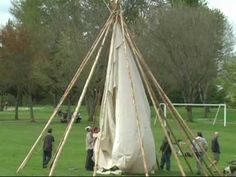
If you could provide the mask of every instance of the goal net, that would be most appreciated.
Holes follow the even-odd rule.
[[[204,115],[203,113],[205,108],[208,107],[211,113],[210,115],[209,113],[209,118],[213,119],[212,122],[213,125],[215,125],[217,120],[222,120],[225,127],[226,125],[226,104],[205,104],[187,103],[172,103],[178,110],[180,112],[179,110],[184,107],[188,106],[192,107],[193,113],[194,115],[194,111],[197,110],[202,112],[201,117],[205,119],[207,118],[202,115]],[[160,103],[160,105],[163,109],[164,116],[166,117],[167,115],[167,107],[165,103]]]

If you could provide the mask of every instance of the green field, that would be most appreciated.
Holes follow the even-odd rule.
[[[1,144],[0,149],[1,154],[0,157],[0,176],[17,176],[15,175],[31,176],[48,175],[48,169],[42,169],[42,141],[38,146],[31,159],[25,169],[18,174],[16,174],[16,170],[24,158],[43,128],[48,118],[52,112],[53,108],[48,106],[43,107],[35,107],[35,114],[36,122],[33,123],[28,119],[29,115],[29,111],[25,109],[20,109],[20,120],[16,121],[14,119],[14,110],[10,109],[4,112],[0,112],[0,125],[1,133],[0,140]],[[217,109],[212,109],[208,119],[203,118],[203,109],[197,108],[199,109],[194,109],[194,123],[188,123],[194,133],[201,130],[208,141],[209,145],[214,131],[220,131],[220,141],[222,153],[219,165],[220,170],[222,171],[224,166],[226,166],[228,161],[236,159],[235,142],[236,144],[235,134],[236,120],[236,110],[230,109],[227,110],[227,127],[223,127],[223,113],[220,111],[218,120],[215,126],[211,125]],[[84,116],[81,124],[74,124],[72,131],[62,153],[55,171],[54,175],[63,176],[91,176],[93,173],[85,171],[84,167],[86,154],[85,149],[85,127],[90,124],[87,120],[86,108],[85,110],[84,106],[80,112]],[[51,125],[56,140],[54,148],[57,146],[67,125],[59,123],[59,120],[56,116]],[[161,141],[163,137],[163,133],[158,123],[153,127],[156,143],[157,155],[159,155],[159,149]],[[163,172],[157,171],[156,174],[161,176],[166,175],[180,175],[174,156],[172,156],[172,168],[171,172],[161,171]],[[195,160],[190,159],[193,168],[195,171]],[[179,109],[180,113],[185,116],[185,109]],[[174,127],[175,132],[178,136],[181,133]],[[174,122],[170,121],[170,123],[174,126]],[[154,118],[152,118],[152,123],[154,122]]]

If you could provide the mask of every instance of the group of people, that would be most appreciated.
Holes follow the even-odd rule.
[[[60,119],[61,124],[62,123],[66,123],[70,122],[72,115],[72,114],[65,113],[60,110],[59,110],[57,114]],[[82,119],[82,117],[80,113],[78,113],[77,117],[76,115],[75,123],[80,123]]]
[[[192,148],[198,160],[197,161],[197,174],[201,175],[203,169],[202,169],[204,158],[205,153],[208,149],[208,144],[206,140],[203,136],[201,132],[198,132],[196,137],[195,138],[192,142]],[[160,150],[162,153],[160,164],[161,171],[162,170],[163,170],[165,165],[167,171],[170,171],[171,167],[171,153],[172,151],[169,143],[168,142],[167,137],[165,137],[162,144],[160,148]],[[211,142],[211,149],[213,157],[213,161],[211,165],[210,163],[210,167],[217,165],[220,159],[220,152],[221,154],[219,142],[218,140],[219,136],[219,132],[214,132],[214,136]]]
[[[86,170],[91,171],[93,170],[95,164],[94,161],[94,148],[96,140],[99,135],[99,133],[100,129],[96,127],[94,128],[90,127],[92,126],[88,126],[84,129],[87,131],[86,138],[86,149],[87,153],[86,162],[85,166]],[[52,134],[52,128],[49,128],[47,132],[47,134],[44,138],[43,143],[43,168],[47,168],[52,156],[53,144],[55,140],[53,135]]]
[[[88,126],[84,129],[87,131],[86,138],[86,148],[87,154],[86,158],[85,169],[89,171],[93,171],[95,163],[94,156],[95,155],[94,148],[96,145],[96,141],[99,135],[100,131],[100,129],[96,127],[94,129],[90,126]],[[208,144],[206,140],[203,136],[201,132],[198,132],[196,137],[195,138],[192,142],[192,148],[198,160],[197,161],[197,174],[202,174],[202,169],[204,157],[205,152],[208,150]],[[43,168],[47,168],[47,167],[52,155],[52,149],[53,143],[55,140],[53,135],[52,134],[52,130],[53,129],[49,128],[47,134],[44,138],[43,147]],[[165,137],[160,148],[160,150],[162,153],[160,164],[161,171],[162,170],[163,170],[165,165],[167,171],[171,171],[171,155],[172,151],[170,145],[166,136]],[[217,165],[220,159],[220,153],[221,153],[218,139],[219,137],[219,132],[214,132],[214,136],[211,142],[211,150],[213,154],[213,161],[210,165],[211,168],[213,165]],[[170,135],[169,131],[167,135]]]

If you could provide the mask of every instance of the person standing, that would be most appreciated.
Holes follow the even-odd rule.
[[[90,126],[88,126],[84,129],[87,131],[86,138],[86,148],[87,154],[86,158],[85,169],[89,171],[93,171],[94,165],[94,161],[92,160],[94,152],[93,153],[94,144],[94,140],[93,136],[92,127]]]
[[[214,166],[212,165],[217,165],[220,159],[220,152],[221,154],[220,149],[220,147],[218,139],[219,137],[219,132],[214,132],[214,138],[212,140],[211,144],[211,148],[213,155],[213,161],[210,167]]]
[[[160,148],[160,150],[162,153],[160,167],[162,171],[164,169],[164,165],[166,165],[166,170],[169,171],[170,171],[171,165],[171,160],[170,162],[171,154],[171,148],[169,144],[166,135],[165,137]]]
[[[193,149],[198,159],[197,164],[197,174],[200,175],[202,174],[202,168],[204,157],[205,152],[207,151],[208,145],[206,140],[203,136],[201,132],[198,132],[196,137],[193,141]]]
[[[43,168],[47,168],[47,166],[50,160],[52,155],[53,143],[55,140],[54,141],[54,136],[52,134],[52,129],[50,128],[49,127],[48,132],[44,139],[43,148]]]

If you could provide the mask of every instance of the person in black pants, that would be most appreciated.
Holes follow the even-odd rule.
[[[47,168],[47,166],[51,158],[52,154],[52,145],[55,140],[54,141],[54,136],[52,134],[52,129],[50,129],[52,128],[48,129],[48,132],[44,139],[43,148],[43,168]]]
[[[217,165],[218,161],[219,163],[220,157],[220,152],[221,154],[220,149],[220,147],[218,139],[219,137],[219,132],[214,132],[214,138],[212,140],[211,144],[211,148],[213,155],[213,159],[214,159],[211,165],[209,166],[212,167],[213,165]]]
[[[171,160],[170,162],[171,154],[171,148],[168,142],[167,137],[165,137],[162,144],[160,148],[160,150],[162,153],[160,166],[161,170],[163,170],[165,163],[166,165],[166,170],[169,171],[170,171],[171,165]],[[170,135],[169,131],[168,134],[169,135]]]

